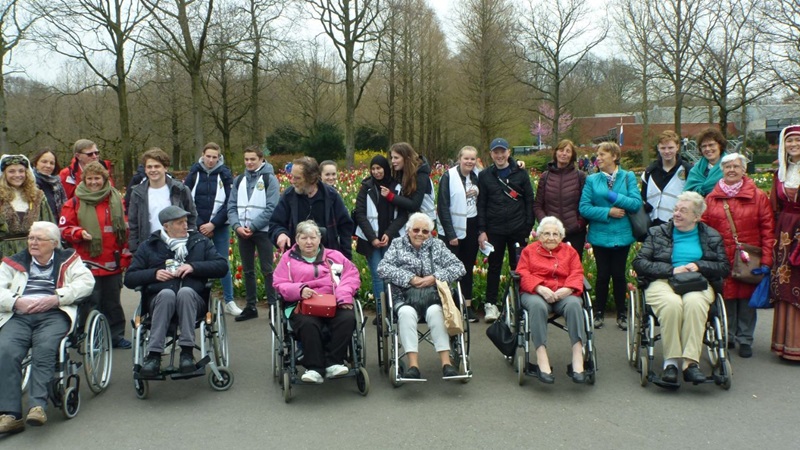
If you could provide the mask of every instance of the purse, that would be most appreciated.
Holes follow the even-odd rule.
[[[651,225],[650,215],[644,210],[644,204],[642,204],[635,214],[626,214],[630,222],[633,236],[637,241],[642,241],[646,238],[648,230]]]
[[[463,333],[464,331],[461,312],[456,306],[449,286],[446,282],[436,279],[436,285],[438,294],[441,299],[445,325],[450,336],[456,336]]]
[[[517,345],[517,336],[503,320],[499,319],[492,323],[486,330],[486,335],[502,354],[509,357],[514,355]]]
[[[327,318],[335,317],[337,306],[337,301],[334,294],[317,294],[307,299],[303,299],[300,303],[299,309],[301,314],[306,315]]]
[[[700,272],[684,272],[675,274],[668,279],[668,283],[675,293],[681,296],[689,292],[702,291],[706,290],[708,287],[708,281]]]
[[[765,276],[760,271],[752,273],[761,267],[762,252],[761,248],[745,243],[740,243],[736,229],[727,200],[723,200],[723,206],[725,211],[730,225],[736,247],[732,268],[731,277],[738,281],[749,284],[759,284]]]

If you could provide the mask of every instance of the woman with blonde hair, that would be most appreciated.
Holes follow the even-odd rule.
[[[27,248],[27,236],[33,222],[38,221],[44,221],[55,223],[55,219],[44,194],[36,185],[29,160],[23,155],[3,155],[0,162],[0,258],[15,254]]]

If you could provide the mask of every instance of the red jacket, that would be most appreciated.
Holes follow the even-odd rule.
[[[757,187],[753,181],[745,176],[743,185],[736,196],[729,198],[717,185],[706,198],[707,208],[701,219],[707,224],[718,231],[723,238],[725,249],[729,262],[733,265],[735,249],[735,244],[732,231],[725,212],[723,200],[727,200],[729,205],[731,214],[738,234],[739,242],[761,247],[762,251],[762,265],[771,267],[773,263],[774,229],[774,218],[769,198]],[[733,280],[730,276],[725,279],[723,287],[723,298],[728,299],[749,299],[757,286]]]
[[[582,295],[584,274],[582,265],[577,253],[571,246],[562,242],[551,251],[545,249],[539,241],[535,241],[523,249],[515,271],[521,276],[521,292],[535,294],[535,289],[541,284],[553,291],[566,286],[574,290],[573,295],[580,297]]]
[[[66,194],[67,199],[74,197],[76,187],[82,181],[82,169],[78,162],[77,157],[73,157],[68,166],[63,168],[59,173],[60,178]],[[98,160],[109,172],[109,181],[112,187],[114,186],[113,177],[113,168],[110,160]]]
[[[132,255],[128,250],[127,235],[122,245],[118,244],[115,235],[111,230],[112,226],[108,196],[96,206],[96,210],[100,228],[103,232],[103,251],[98,257],[90,257],[89,242],[82,240],[81,235],[84,228],[80,226],[77,214],[81,201],[76,197],[69,200],[63,206],[59,223],[63,240],[71,244],[83,260],[88,260],[110,268],[114,267],[116,263],[114,252],[120,252],[120,263],[121,267],[111,271],[96,269],[91,269],[93,276],[104,276],[117,274],[130,265]]]

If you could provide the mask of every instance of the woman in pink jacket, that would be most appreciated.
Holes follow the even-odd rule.
[[[296,230],[295,245],[283,255],[273,274],[273,286],[282,297],[286,305],[285,311],[295,333],[303,344],[304,354],[303,361],[306,371],[300,378],[305,382],[320,384],[324,381],[323,376],[331,378],[348,374],[349,369],[343,364],[351,337],[355,328],[354,296],[361,285],[358,269],[340,251],[322,248],[320,229],[312,219],[298,224]],[[296,307],[298,303],[317,294],[335,294],[338,307],[334,317],[325,318],[301,314]],[[324,325],[328,326],[331,339],[323,344],[322,331]]]

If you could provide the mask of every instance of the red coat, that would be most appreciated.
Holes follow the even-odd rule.
[[[707,208],[701,219],[707,224],[718,231],[722,235],[726,252],[729,262],[733,265],[735,250],[735,244],[731,228],[725,212],[723,200],[727,199],[737,232],[739,242],[761,247],[762,251],[762,265],[771,267],[773,263],[774,229],[774,218],[769,198],[755,184],[751,179],[745,177],[744,182],[738,194],[730,198],[717,185],[706,198]],[[723,291],[723,298],[728,299],[749,299],[755,289],[756,285],[738,282],[729,277],[724,280]]]
[[[584,275],[582,265],[577,252],[569,245],[562,242],[551,251],[545,249],[540,242],[536,241],[524,248],[515,271],[520,275],[521,292],[535,294],[535,289],[541,284],[553,291],[566,286],[574,290],[573,296],[582,296]]]
[[[74,197],[76,188],[79,183],[82,182],[82,169],[77,161],[77,157],[73,157],[68,166],[63,168],[59,173],[62,185],[65,191],[67,200]],[[114,186],[113,177],[113,168],[110,160],[98,160],[109,172],[109,181],[112,187]]]
[[[109,195],[95,207],[100,227],[103,232],[103,246],[102,253],[96,257],[91,257],[89,243],[81,239],[81,234],[84,228],[80,226],[77,214],[81,201],[76,197],[67,201],[62,208],[59,224],[63,240],[71,244],[83,260],[88,260],[107,267],[113,267],[115,263],[114,251],[119,251],[121,255],[120,268],[110,271],[95,269],[91,269],[93,276],[104,276],[117,274],[130,265],[131,259],[131,254],[128,250],[127,235],[122,245],[117,243],[116,236],[111,230],[112,226],[109,203]],[[127,223],[127,216],[124,221]]]

